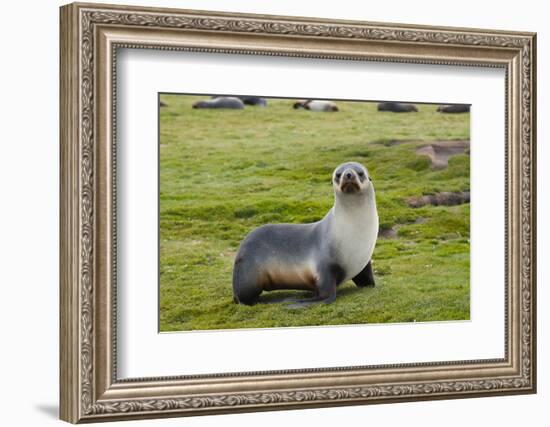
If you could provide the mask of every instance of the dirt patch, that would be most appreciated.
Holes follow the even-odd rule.
[[[380,229],[378,235],[379,238],[388,239],[393,239],[397,237],[397,227],[395,226],[390,227],[392,228]]]
[[[418,142],[417,141],[411,140],[409,140],[389,139],[391,140],[384,139],[379,140],[373,141],[374,144],[379,144],[388,147],[396,146],[408,143]]]
[[[431,195],[427,195],[418,197],[411,198],[407,200],[409,207],[414,208],[418,208],[426,205],[441,206],[451,206],[458,205],[470,202],[470,191],[466,191],[462,192],[442,192]]]
[[[378,237],[384,239],[393,239],[397,238],[398,233],[398,229],[403,225],[414,224],[422,224],[426,222],[426,218],[422,217],[417,217],[414,222],[405,224],[399,224],[401,223],[396,224],[389,228],[381,229],[379,230]]]
[[[470,150],[470,140],[454,140],[452,141],[437,141],[421,147],[416,150],[416,154],[428,156],[434,169],[444,169],[448,167],[448,162],[449,158],[455,155],[466,153],[469,154]]]
[[[391,147],[413,142],[415,141],[407,140],[390,140],[384,145]]]

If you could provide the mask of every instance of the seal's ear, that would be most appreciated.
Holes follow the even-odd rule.
[[[369,181],[373,182],[372,178],[369,176],[368,180],[369,178]]]

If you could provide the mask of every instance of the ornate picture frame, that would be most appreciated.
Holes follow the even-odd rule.
[[[300,408],[528,393],[536,392],[536,145],[535,113],[536,75],[536,35],[532,33],[344,21],[76,3],[61,7],[60,134],[61,138],[60,301],[60,418],[71,423]],[[118,48],[165,50],[364,61],[369,60],[418,64],[473,65],[500,67],[506,72],[506,140],[505,285],[505,358],[499,359],[333,368],[178,377],[118,379],[116,352],[116,187],[113,180],[116,173],[116,61]]]

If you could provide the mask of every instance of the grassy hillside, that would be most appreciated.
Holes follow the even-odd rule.
[[[437,113],[434,105],[419,105],[419,112],[403,114],[377,112],[374,103],[337,102],[341,110],[336,113],[319,113],[292,109],[290,100],[269,100],[268,108],[248,107],[243,110],[195,110],[190,107],[199,97],[164,94],[160,99],[168,105],[160,111],[160,330],[164,331],[420,321],[469,319],[469,205],[408,207],[406,198],[442,191],[461,191],[469,189],[469,155],[458,155],[451,158],[447,169],[436,171],[431,169],[429,159],[415,154],[415,148],[429,140],[469,139],[469,114],[446,115]],[[262,224],[282,222],[305,223],[320,220],[333,204],[331,173],[343,161],[359,161],[367,167],[375,185],[381,229],[397,228],[396,238],[379,238],[373,258],[377,287],[359,290],[351,281],[340,286],[335,303],[292,311],[281,304],[236,305],[232,301],[231,276],[234,257],[240,242],[249,231]],[[302,295],[298,292],[275,292],[264,296],[267,300],[274,295]],[[395,140],[408,142],[394,145]]]

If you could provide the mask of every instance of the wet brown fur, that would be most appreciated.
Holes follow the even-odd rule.
[[[317,275],[310,269],[306,267],[284,266],[280,264],[271,264],[266,267],[261,277],[260,284],[264,291],[279,290],[289,290],[294,289],[316,292]]]

